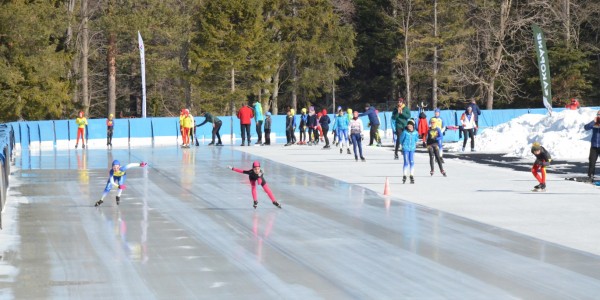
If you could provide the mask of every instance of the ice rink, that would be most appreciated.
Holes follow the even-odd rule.
[[[353,155],[340,154],[338,149],[322,150],[320,146],[210,147],[204,145],[185,150],[177,147],[35,151],[18,153],[12,171],[8,201],[2,215],[3,228],[0,232],[0,299],[449,299],[598,299],[600,284],[600,188],[565,180],[549,172],[547,193],[529,192],[536,183],[531,173],[491,167],[456,159],[446,159],[444,167],[449,176],[429,175],[429,157],[417,152],[416,184],[401,184],[402,159],[395,161],[389,147],[365,147],[366,162],[355,162]],[[119,207],[114,202],[116,191],[112,191],[99,208],[92,205],[101,197],[113,159],[126,163],[145,161],[148,167],[128,169],[126,185]],[[262,189],[258,189],[259,207],[253,210],[248,176],[230,171],[227,165],[249,170],[253,160],[260,160],[268,183],[283,209],[274,207]],[[391,195],[382,195],[387,177]]]

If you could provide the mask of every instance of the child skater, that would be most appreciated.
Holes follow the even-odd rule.
[[[534,176],[537,180],[540,183],[534,187],[533,191],[545,191],[546,185],[546,167],[550,165],[551,159],[550,155],[545,148],[541,146],[540,142],[534,142],[531,148],[531,152],[536,158],[536,159],[531,170]]]
[[[75,148],[79,147],[78,146],[79,140],[81,137],[82,144],[82,148],[85,148],[85,128],[88,124],[87,119],[84,115],[84,111],[80,111],[78,117],[75,121],[78,127],[76,139],[76,143]]]
[[[430,165],[431,169],[430,173],[433,177],[434,171],[434,158],[437,162],[441,173],[445,178],[447,175],[443,168],[442,164],[442,160],[439,153],[439,142],[443,137],[441,129],[437,127],[437,123],[433,118],[430,122],[430,126],[427,135],[426,144],[428,151],[430,159]]]
[[[407,175],[410,170],[410,183],[414,185],[414,156],[416,149],[417,142],[419,141],[419,136],[418,132],[414,130],[415,123],[412,117],[408,122],[406,128],[402,133],[400,140],[402,146],[403,162],[403,183],[406,183]]]
[[[148,164],[144,162],[136,163],[131,163],[123,167],[117,159],[112,162],[112,168],[109,172],[109,178],[107,182],[106,186],[100,200],[95,203],[96,207],[102,204],[104,199],[108,194],[111,190],[114,185],[118,188],[118,192],[116,198],[116,204],[119,205],[122,192],[126,187],[124,183],[126,179],[126,170],[133,167],[144,167]]]
[[[263,176],[264,175],[261,169],[259,161],[254,161],[252,165],[252,169],[248,170],[242,170],[228,165],[228,168],[236,172],[246,174],[248,175],[251,184],[251,188],[252,196],[254,201],[252,206],[256,209],[258,203],[257,200],[257,194],[256,185],[257,183],[262,186],[264,190],[271,200],[274,205],[279,208],[283,208],[276,200],[272,192],[268,186],[266,181]]]

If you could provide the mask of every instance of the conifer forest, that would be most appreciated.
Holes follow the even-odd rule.
[[[572,98],[578,98],[582,106],[600,106],[600,1],[594,0],[35,0],[0,0],[0,121],[68,119],[83,110],[89,118],[105,118],[110,114],[120,117],[141,117],[143,103],[142,74],[145,78],[146,111],[148,117],[178,116],[182,108],[188,108],[195,116],[207,110],[216,115],[230,115],[246,102],[261,101],[264,111],[282,115],[290,108],[314,107],[331,109],[339,105],[362,110],[366,102],[382,110],[390,110],[399,96],[406,99],[413,110],[422,105],[428,108],[462,109],[467,101],[474,98],[482,109],[543,107],[540,72],[532,26],[537,25],[543,32],[546,43],[553,107],[563,107]],[[143,40],[144,64],[143,75],[138,31]]]

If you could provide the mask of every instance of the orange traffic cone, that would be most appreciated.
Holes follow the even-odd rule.
[[[388,177],[386,177],[384,189],[383,195],[388,196],[390,194],[389,187],[389,182]]]

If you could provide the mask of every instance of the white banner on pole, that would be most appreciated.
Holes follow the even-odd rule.
[[[138,41],[140,53],[141,65],[142,87],[142,117],[146,119],[146,92],[145,71],[145,61],[144,46],[142,38],[140,33],[138,30]]]

